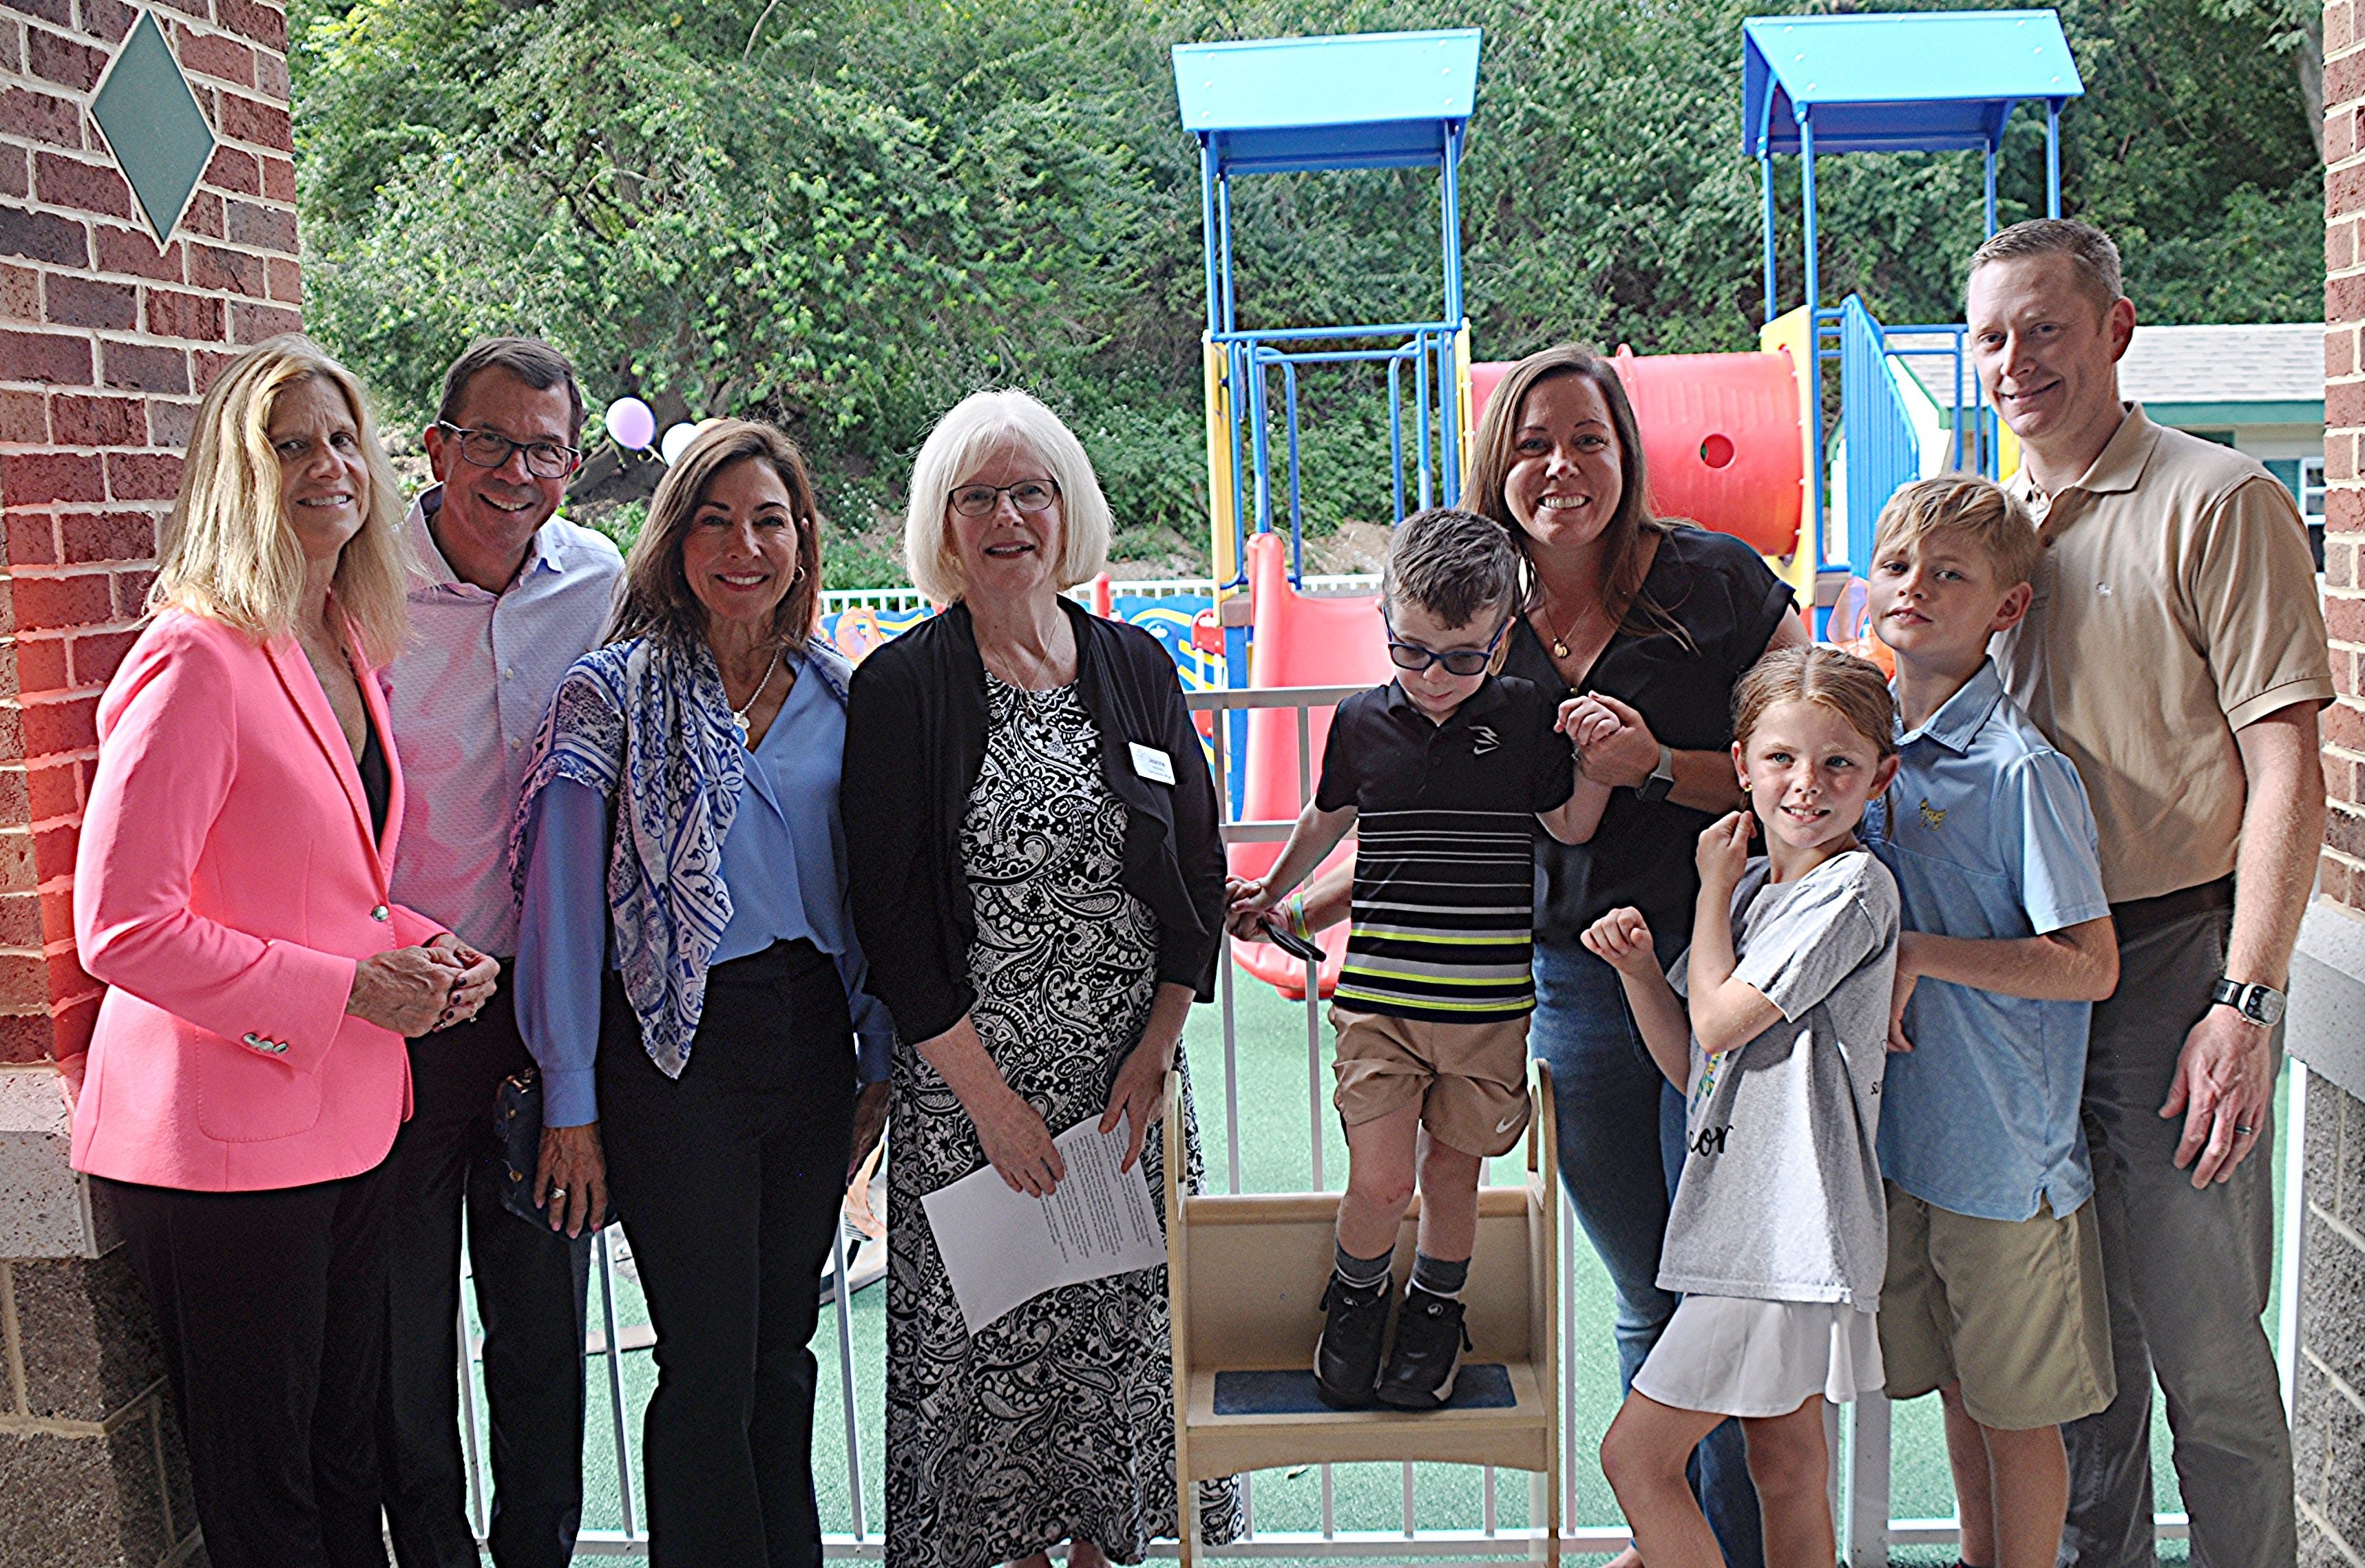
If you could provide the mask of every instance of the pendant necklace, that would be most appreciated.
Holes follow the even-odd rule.
[[[751,749],[749,713],[768,687],[771,675],[779,664],[780,651],[777,646],[757,688],[745,705],[732,709],[732,718],[743,746]]]
[[[1552,636],[1551,650],[1555,658],[1565,659],[1571,656],[1571,650],[1566,638],[1575,632],[1577,624],[1584,617],[1584,610],[1581,607],[1578,614],[1571,619],[1566,631]],[[1545,610],[1547,614],[1546,632],[1550,631],[1548,603],[1538,608]]]

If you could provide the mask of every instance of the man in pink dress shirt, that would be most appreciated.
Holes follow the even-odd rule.
[[[476,343],[448,371],[437,420],[424,434],[437,482],[415,501],[406,524],[419,562],[408,591],[412,643],[392,666],[390,709],[409,787],[395,892],[502,963],[502,988],[474,1023],[409,1041],[416,1105],[393,1150],[401,1204],[393,1251],[389,1347],[379,1442],[384,1499],[400,1568],[476,1568],[458,1426],[456,1316],[463,1218],[484,1338],[483,1365],[492,1428],[491,1551],[498,1568],[566,1568],[580,1523],[585,1294],[591,1232],[580,1220],[537,1225],[504,1209],[491,1121],[500,1081],[532,1064],[518,1031],[510,983],[517,925],[506,854],[512,812],[544,713],[566,667],[602,639],[622,558],[607,538],[555,516],[578,460],[581,396],[566,356],[541,342],[507,337]]]

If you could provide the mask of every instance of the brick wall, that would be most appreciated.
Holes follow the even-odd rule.
[[[2294,1373],[2293,1444],[2303,1564],[2365,1568],[2365,1103],[2356,1097],[2354,994],[2365,977],[2352,956],[2360,945],[2348,913],[2365,910],[2365,585],[2360,579],[2359,547],[2365,541],[2365,43],[2359,39],[2357,0],[2332,0],[2324,10],[2326,191],[2326,533],[2325,603],[2338,700],[2322,714],[2325,767],[2331,810],[2318,878],[2322,899],[2295,964],[2294,998],[2308,988],[2307,1026],[2294,1000],[2292,1050],[2305,1058],[2305,1160],[2298,1220],[2303,1228],[2299,1356]]]
[[[0,1064],[73,1060],[86,1045],[96,993],[71,950],[70,886],[76,827],[95,752],[95,700],[136,633],[154,557],[156,524],[174,496],[196,397],[237,347],[298,326],[300,293],[284,13],[252,0],[179,0],[155,10],[219,144],[175,234],[160,251],[89,110],[90,95],[138,14],[119,0],[0,0],[0,508],[5,508],[6,578],[0,633],[13,633],[0,656]]]
[[[65,1165],[65,1092],[77,1079],[97,999],[72,948],[71,883],[78,823],[95,754],[95,700],[140,627],[161,520],[174,494],[197,396],[239,347],[297,327],[300,293],[284,13],[254,0],[171,0],[153,13],[218,144],[177,227],[160,248],[91,113],[94,93],[140,14],[118,0],[0,0],[0,1568],[201,1562],[186,1470],[144,1300],[103,1209]]]

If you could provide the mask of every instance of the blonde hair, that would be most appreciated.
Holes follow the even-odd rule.
[[[1956,472],[1909,484],[1892,494],[1876,526],[1875,558],[1939,534],[1965,539],[1980,551],[2004,589],[2033,581],[2044,547],[2033,520],[2019,502],[1999,486],[1975,474]]]
[[[1778,649],[1765,655],[1734,685],[1732,699],[1734,744],[1744,751],[1757,724],[1770,707],[1787,701],[1805,701],[1833,711],[1875,745],[1877,756],[1884,758],[1896,754],[1894,703],[1884,675],[1875,665],[1825,644]]]
[[[1966,272],[1966,286],[1982,267],[1997,263],[2056,255],[2065,258],[2071,265],[2079,286],[2106,314],[2124,294],[2121,255],[2113,241],[2102,229],[2076,219],[2035,218],[2009,226],[1987,239],[1975,252]]]
[[[913,584],[937,605],[950,605],[965,598],[969,584],[951,544],[949,526],[950,496],[995,450],[1014,445],[1043,465],[1057,487],[1063,522],[1062,546],[1055,567],[1057,587],[1062,590],[1092,578],[1104,567],[1113,528],[1110,510],[1081,442],[1049,408],[1023,390],[1004,389],[975,392],[950,409],[930,432],[914,461],[904,534],[905,566]]]
[[[342,547],[332,583],[333,599],[373,664],[386,664],[400,651],[407,637],[406,591],[410,553],[402,532],[403,504],[399,482],[378,440],[368,399],[356,378],[306,337],[288,333],[260,343],[220,371],[198,406],[177,497],[162,532],[158,574],[148,596],[151,611],[173,607],[228,623],[262,641],[295,633],[306,572],[306,558],[285,510],[281,465],[268,433],[277,398],[289,387],[309,379],[326,380],[341,392],[353,419],[370,487],[361,527]]]
[[[735,462],[751,459],[767,463],[782,480],[798,532],[796,556],[800,573],[774,610],[772,630],[778,642],[792,653],[801,652],[816,624],[821,590],[820,517],[814,487],[801,454],[787,435],[768,423],[730,420],[711,426],[686,447],[659,483],[643,527],[630,553],[607,641],[613,643],[646,634],[685,640],[704,636],[708,613],[690,588],[682,564],[683,543],[715,477]]]

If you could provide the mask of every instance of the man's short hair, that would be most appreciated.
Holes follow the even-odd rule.
[[[1877,521],[1874,552],[1876,560],[1893,549],[1908,547],[1934,535],[1945,535],[1967,540],[1982,553],[2001,588],[2032,581],[2043,554],[2042,543],[2032,519],[2021,503],[1994,483],[1974,474],[1956,472],[1909,484],[1893,493]]]
[[[1429,613],[1446,627],[1467,627],[1487,608],[1512,602],[1519,588],[1520,556],[1504,527],[1474,513],[1449,508],[1431,508],[1410,516],[1394,532],[1383,575],[1384,604],[1413,603]]]
[[[469,383],[481,372],[497,367],[507,371],[538,392],[565,384],[570,407],[568,440],[577,440],[583,423],[583,400],[573,364],[561,351],[537,339],[509,336],[478,340],[452,363],[444,378],[437,419],[439,423],[455,423]]]
[[[1973,255],[1966,277],[1967,290],[1969,279],[1988,263],[2052,255],[2065,256],[2070,261],[2080,284],[2105,312],[2124,295],[2122,263],[2117,246],[2102,229],[2075,219],[2042,218],[2027,220],[2003,229],[1987,240]]]

